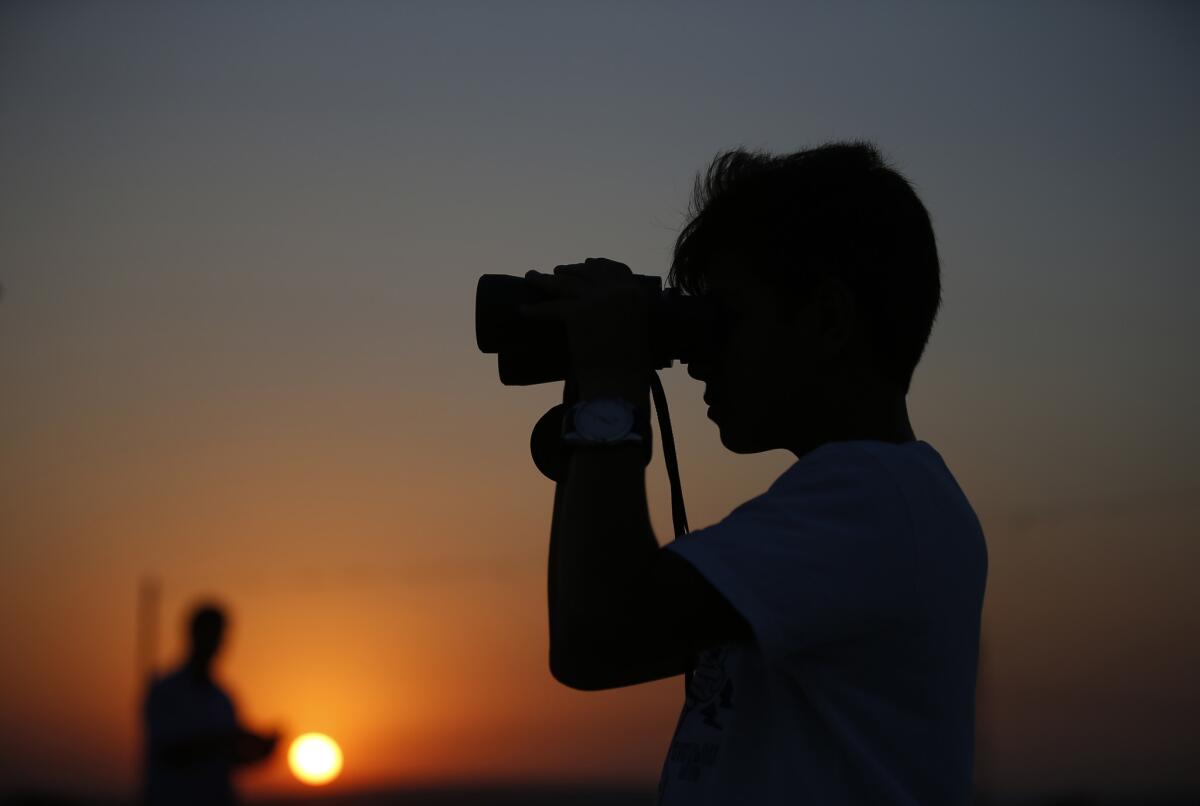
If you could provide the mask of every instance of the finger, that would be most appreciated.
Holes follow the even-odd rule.
[[[626,281],[633,276],[631,270],[623,264],[603,258],[588,258],[584,263],[568,264],[555,267],[554,276],[567,282],[576,284],[576,288],[589,289]]]
[[[632,280],[633,274],[629,267],[624,264],[604,258],[589,258],[582,264],[574,264],[563,267],[557,275],[575,278],[591,287],[605,285],[623,284]]]
[[[613,277],[620,276],[632,276],[632,270],[625,264],[606,258],[586,258],[585,265],[591,272]]]
[[[555,275],[570,275],[588,277],[626,275],[631,273],[629,267],[624,264],[604,258],[588,258],[582,263],[558,265],[554,268]]]
[[[577,288],[581,288],[594,286],[598,279],[596,273],[592,267],[584,264],[567,264],[554,267],[554,278]]]
[[[567,297],[576,296],[578,283],[572,284],[569,277],[562,277],[543,273],[531,270],[525,274],[525,279],[546,296],[555,297]]]
[[[570,266],[556,266],[552,274],[531,270],[525,273],[525,278],[537,284],[547,285],[568,283],[585,277],[587,275],[575,270],[582,267],[578,265]]]

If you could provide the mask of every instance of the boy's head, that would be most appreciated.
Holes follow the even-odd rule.
[[[837,142],[781,156],[737,150],[719,154],[696,184],[691,218],[677,240],[669,282],[691,294],[710,295],[724,312],[720,345],[712,354],[691,362],[690,373],[708,384],[706,396],[727,447],[744,454],[788,445],[780,441],[781,431],[795,428],[820,429],[822,419],[861,405],[863,412],[890,399],[902,402],[929,335],[940,301],[939,261],[927,211],[905,179],[885,163],[873,145]]]

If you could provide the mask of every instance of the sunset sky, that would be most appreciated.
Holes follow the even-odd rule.
[[[981,678],[979,786],[997,791],[1200,791],[1200,585],[1200,360],[1200,9],[1186,3],[844,4],[329,2],[145,4],[8,1],[0,11],[0,795],[19,787],[124,794],[136,786],[139,732],[135,632],[138,583],[152,577],[163,585],[161,669],[179,659],[184,613],[201,597],[227,603],[234,625],[221,670],[250,725],[332,734],[345,751],[344,789],[444,781],[606,781],[653,787],[682,701],[680,679],[595,695],[563,689],[548,675],[544,573],[552,488],[528,458],[529,428],[559,394],[557,387],[505,388],[473,339],[474,287],[480,273],[516,274],[601,255],[664,276],[695,174],[720,150],[740,145],[786,152],[838,138],[870,138],[911,179],[932,215],[943,263],[944,305],[908,402],[917,435],[939,449],[979,512],[991,550]],[[678,367],[664,373],[692,526],[708,525],[766,486],[795,459],[785,452],[739,457],[724,452],[700,402],[700,386]],[[251,794],[297,790],[281,756],[243,780]],[[665,472],[657,458],[647,479],[659,540],[672,536]]]

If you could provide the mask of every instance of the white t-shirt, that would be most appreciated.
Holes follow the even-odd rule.
[[[936,450],[922,441],[899,444],[859,441],[827,443],[808,453],[781,475],[766,493],[741,505],[721,522],[678,539],[667,547],[691,563],[739,611],[753,630],[754,640],[706,650],[695,669],[660,782],[659,802],[665,806],[708,804],[798,805],[895,804],[962,806],[970,801],[979,628],[987,565],[985,540],[974,511]]]

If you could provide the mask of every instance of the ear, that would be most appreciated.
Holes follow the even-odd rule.
[[[840,277],[828,277],[819,282],[813,292],[811,306],[815,316],[815,342],[824,358],[839,359],[853,340],[857,328],[858,310],[853,293]]]

